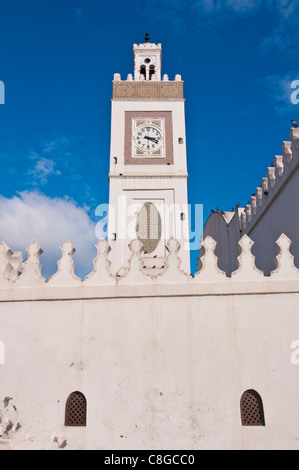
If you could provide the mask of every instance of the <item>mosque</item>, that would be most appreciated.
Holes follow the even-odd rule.
[[[147,34],[144,43],[133,45],[134,71],[123,80],[119,73],[114,75],[111,108],[110,190],[108,240],[98,240],[93,271],[83,279],[76,276],[73,258],[75,248],[68,239],[62,246],[56,273],[48,280],[42,277],[40,259],[42,249],[34,240],[27,248],[28,256],[25,261],[3,241],[0,247],[0,450],[129,450],[232,450],[299,449],[299,235],[298,199],[299,177],[299,128],[291,127],[289,142],[282,142],[282,155],[276,155],[246,207],[237,207],[229,213],[219,210],[211,214],[204,228],[197,272],[191,276],[188,231],[187,155],[186,148],[184,82],[179,74],[172,80],[162,72],[162,44],[151,43]]]

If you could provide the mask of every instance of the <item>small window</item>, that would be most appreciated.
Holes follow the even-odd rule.
[[[71,394],[68,398],[66,405],[65,418],[65,426],[86,426],[87,404],[85,396],[81,392],[77,391]]]
[[[144,80],[146,77],[146,68],[143,64],[140,68],[140,74],[144,76]]]
[[[137,237],[143,245],[144,253],[147,254],[153,253],[157,247],[160,241],[161,237],[161,229],[162,231],[161,218],[160,213],[154,204],[150,202],[146,202],[142,207],[139,212],[137,216],[136,223],[136,231]]]
[[[248,390],[242,395],[241,402],[241,418],[243,426],[265,426],[264,412],[262,400],[259,394],[254,390]]]
[[[153,75],[155,74],[155,67],[154,65],[150,65],[149,70],[149,80],[151,80]]]

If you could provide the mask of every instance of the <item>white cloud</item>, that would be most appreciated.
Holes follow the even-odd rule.
[[[225,11],[226,10],[230,10],[237,13],[249,13],[262,7],[265,7],[275,13],[286,18],[292,16],[296,11],[299,4],[299,0],[147,0],[147,5],[149,6],[160,7],[168,10],[179,10],[187,12],[190,7],[193,12],[197,11],[199,15],[208,13],[212,14]]]
[[[34,169],[29,171],[29,174],[33,176],[35,184],[39,183],[44,186],[47,182],[50,175],[61,175],[60,171],[55,169],[56,164],[55,163],[52,159],[48,159],[44,157],[40,158],[39,158],[35,165]]]
[[[263,9],[265,28],[265,36],[261,43],[261,49],[266,52],[272,49],[278,49],[285,53],[291,51],[297,54],[298,50],[299,4],[299,0],[170,0],[147,0],[146,4],[147,12],[155,16],[157,21],[167,22],[172,21],[174,26],[184,29],[200,26],[202,28],[224,22],[229,18],[230,22],[234,17],[236,20],[241,16],[250,15],[259,12]]]
[[[97,240],[95,233],[95,224],[90,218],[85,209],[77,205],[74,201],[60,198],[51,198],[36,192],[23,192],[11,198],[0,197],[0,240],[5,241],[13,251],[23,251],[25,257],[27,257],[26,247],[34,240],[40,245],[44,252],[40,259],[43,266],[42,274],[47,277],[57,271],[57,262],[61,255],[60,248],[61,244],[68,239],[72,242],[76,249],[74,260],[76,264],[76,274],[83,277],[93,270],[93,259],[96,255],[95,244]]]
[[[203,8],[203,10],[209,11],[212,13],[219,12],[228,9],[233,11],[237,13],[247,13],[260,7],[263,0],[205,0],[203,1],[196,1],[195,3],[198,8]]]
[[[30,178],[30,182],[35,188],[47,184],[49,177],[58,176],[62,175],[69,180],[81,180],[82,176],[77,167],[82,164],[79,154],[76,147],[76,139],[62,136],[60,136],[52,140],[40,142],[39,146],[30,151],[29,157],[29,161],[34,163],[34,167],[27,170],[27,174]]]
[[[248,13],[261,7],[263,3],[263,0],[170,0],[147,0],[147,8],[156,10],[163,11],[167,14],[167,18],[169,18],[169,13],[174,12],[180,12],[184,16],[191,12],[193,17],[194,15],[199,18],[204,17],[211,16],[217,13],[221,13],[227,11],[231,12],[232,11],[239,14]]]
[[[278,15],[282,16],[284,18],[289,18],[293,16],[296,12],[299,6],[299,0],[268,0],[267,3],[269,8],[275,8],[277,11]]]
[[[69,149],[71,143],[69,139],[64,137],[60,137],[56,139],[49,142],[43,142],[38,151],[31,151],[30,160],[36,161],[33,169],[28,170],[28,175],[32,178],[32,182],[35,187],[41,185],[47,184],[49,176],[59,176],[62,174],[60,170],[56,169],[56,164],[55,160],[65,161],[66,157],[69,157],[70,154]]]

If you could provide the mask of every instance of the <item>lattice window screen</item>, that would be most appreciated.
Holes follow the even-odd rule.
[[[252,390],[247,390],[243,395],[241,399],[241,410],[242,426],[265,426],[265,421],[264,416],[263,405],[262,400],[260,396],[256,391]]]
[[[137,217],[136,224],[136,231],[137,237],[142,243],[144,248],[144,252],[147,254],[153,253],[157,247],[161,238],[161,218],[158,210],[155,205],[150,202],[146,202],[142,207]]]
[[[68,399],[66,404],[65,423],[66,426],[86,426],[87,403],[84,395],[80,392],[76,391],[71,394]]]

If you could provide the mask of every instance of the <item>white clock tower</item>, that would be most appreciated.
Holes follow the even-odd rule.
[[[143,246],[144,270],[149,273],[162,269],[167,255],[166,244],[171,236],[180,242],[181,269],[190,274],[188,207],[185,123],[183,84],[180,75],[176,75],[174,81],[170,81],[167,75],[161,76],[161,44],[151,43],[147,34],[144,43],[133,46],[134,62],[134,76],[130,73],[124,81],[119,74],[114,74],[113,89],[111,133],[109,216],[108,240],[112,248],[110,256],[114,273],[126,263],[130,254],[128,245],[132,239],[138,238]]]

